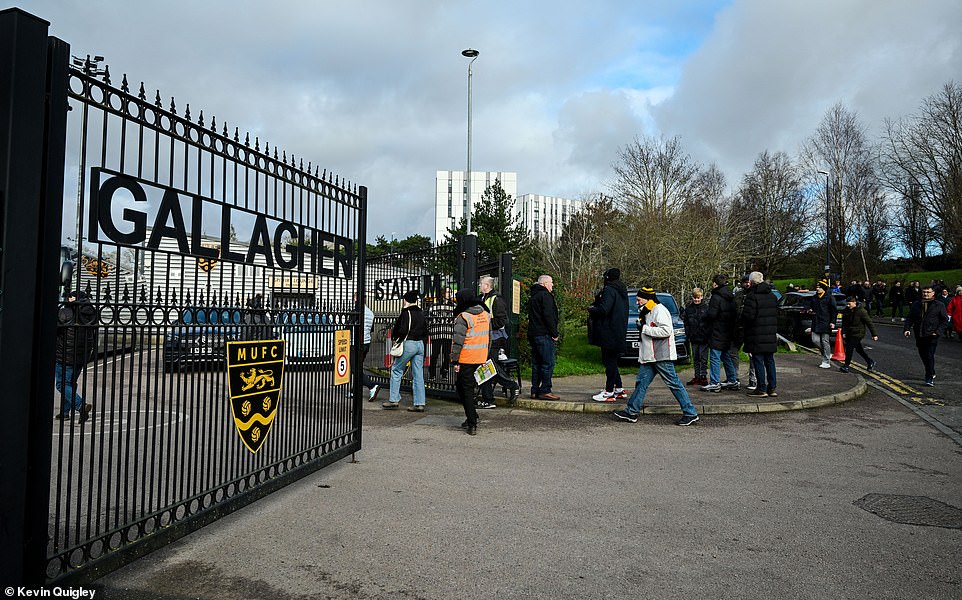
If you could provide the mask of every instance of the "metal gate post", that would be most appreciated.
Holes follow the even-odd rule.
[[[0,362],[4,375],[5,433],[0,438],[0,528],[5,543],[0,544],[0,580],[6,585],[22,585],[39,588],[44,583],[50,474],[54,362],[65,139],[68,44],[48,37],[49,23],[16,8],[0,11]]]
[[[478,243],[477,234],[470,233],[461,237],[459,241],[459,254],[460,252],[458,290],[468,289],[477,294],[478,288]]]

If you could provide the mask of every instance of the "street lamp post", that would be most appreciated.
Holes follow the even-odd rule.
[[[479,51],[470,48],[462,51],[462,55],[471,59],[468,66],[467,77],[467,169],[466,176],[467,196],[465,205],[465,209],[467,214],[466,229],[466,233],[470,234],[472,230],[472,186],[471,163],[472,133],[472,65],[479,55]]]
[[[817,173],[825,175],[826,183],[825,189],[826,199],[826,245],[825,250],[826,252],[824,270],[826,279],[829,278],[831,268],[830,265],[830,213],[829,172],[820,170]]]

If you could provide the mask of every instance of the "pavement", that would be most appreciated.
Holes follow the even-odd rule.
[[[785,353],[775,355],[778,398],[751,398],[747,396],[748,362],[739,362],[739,376],[742,386],[738,391],[704,392],[697,386],[686,386],[691,400],[700,415],[762,413],[815,408],[839,404],[861,397],[867,390],[867,383],[854,369],[849,373],[840,373],[835,363],[831,369],[819,369],[820,357],[807,351],[796,353]],[[604,387],[605,375],[554,377],[552,393],[560,396],[560,400],[530,399],[529,392],[530,381],[525,381],[521,396],[516,403],[517,408],[592,413],[608,412],[626,407],[624,402],[606,403],[592,401],[592,396]],[[679,406],[671,393],[662,381],[656,378],[647,391],[642,414],[682,414]],[[693,377],[693,368],[689,365],[679,365],[679,375],[683,383]],[[629,391],[634,388],[634,375],[623,375],[624,388]]]

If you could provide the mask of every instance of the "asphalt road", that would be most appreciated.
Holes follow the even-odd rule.
[[[924,386],[924,369],[913,338],[904,338],[902,324],[876,323],[879,334],[879,341],[873,341],[867,336],[863,341],[870,356],[878,362],[879,377],[873,378],[877,384],[915,406],[920,410],[962,435],[962,342],[957,339],[940,339],[936,355],[936,374],[935,387]],[[855,363],[861,364],[862,359],[856,354]]]
[[[364,445],[357,462],[343,461],[294,484],[96,582],[99,599],[360,598],[961,598],[962,586],[957,558],[962,554],[962,447],[893,397],[873,388],[862,399],[830,408],[786,413],[706,417],[696,427],[675,427],[670,416],[647,416],[635,424],[615,422],[607,415],[504,410],[484,411],[478,437],[465,436],[458,426],[463,416],[455,404],[431,400],[427,414],[380,410],[377,403],[364,404]],[[896,517],[924,525],[893,522],[861,507],[881,498],[896,505]]]

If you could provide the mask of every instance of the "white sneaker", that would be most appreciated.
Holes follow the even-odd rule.
[[[819,368],[825,369],[829,369],[832,367],[831,366],[830,362],[824,361],[819,365]]]
[[[380,385],[375,384],[377,385],[373,386],[370,390],[369,399],[368,401],[371,402],[375,401],[380,390]]]
[[[603,390],[591,398],[597,402],[615,402],[615,396],[614,392],[608,392]]]

